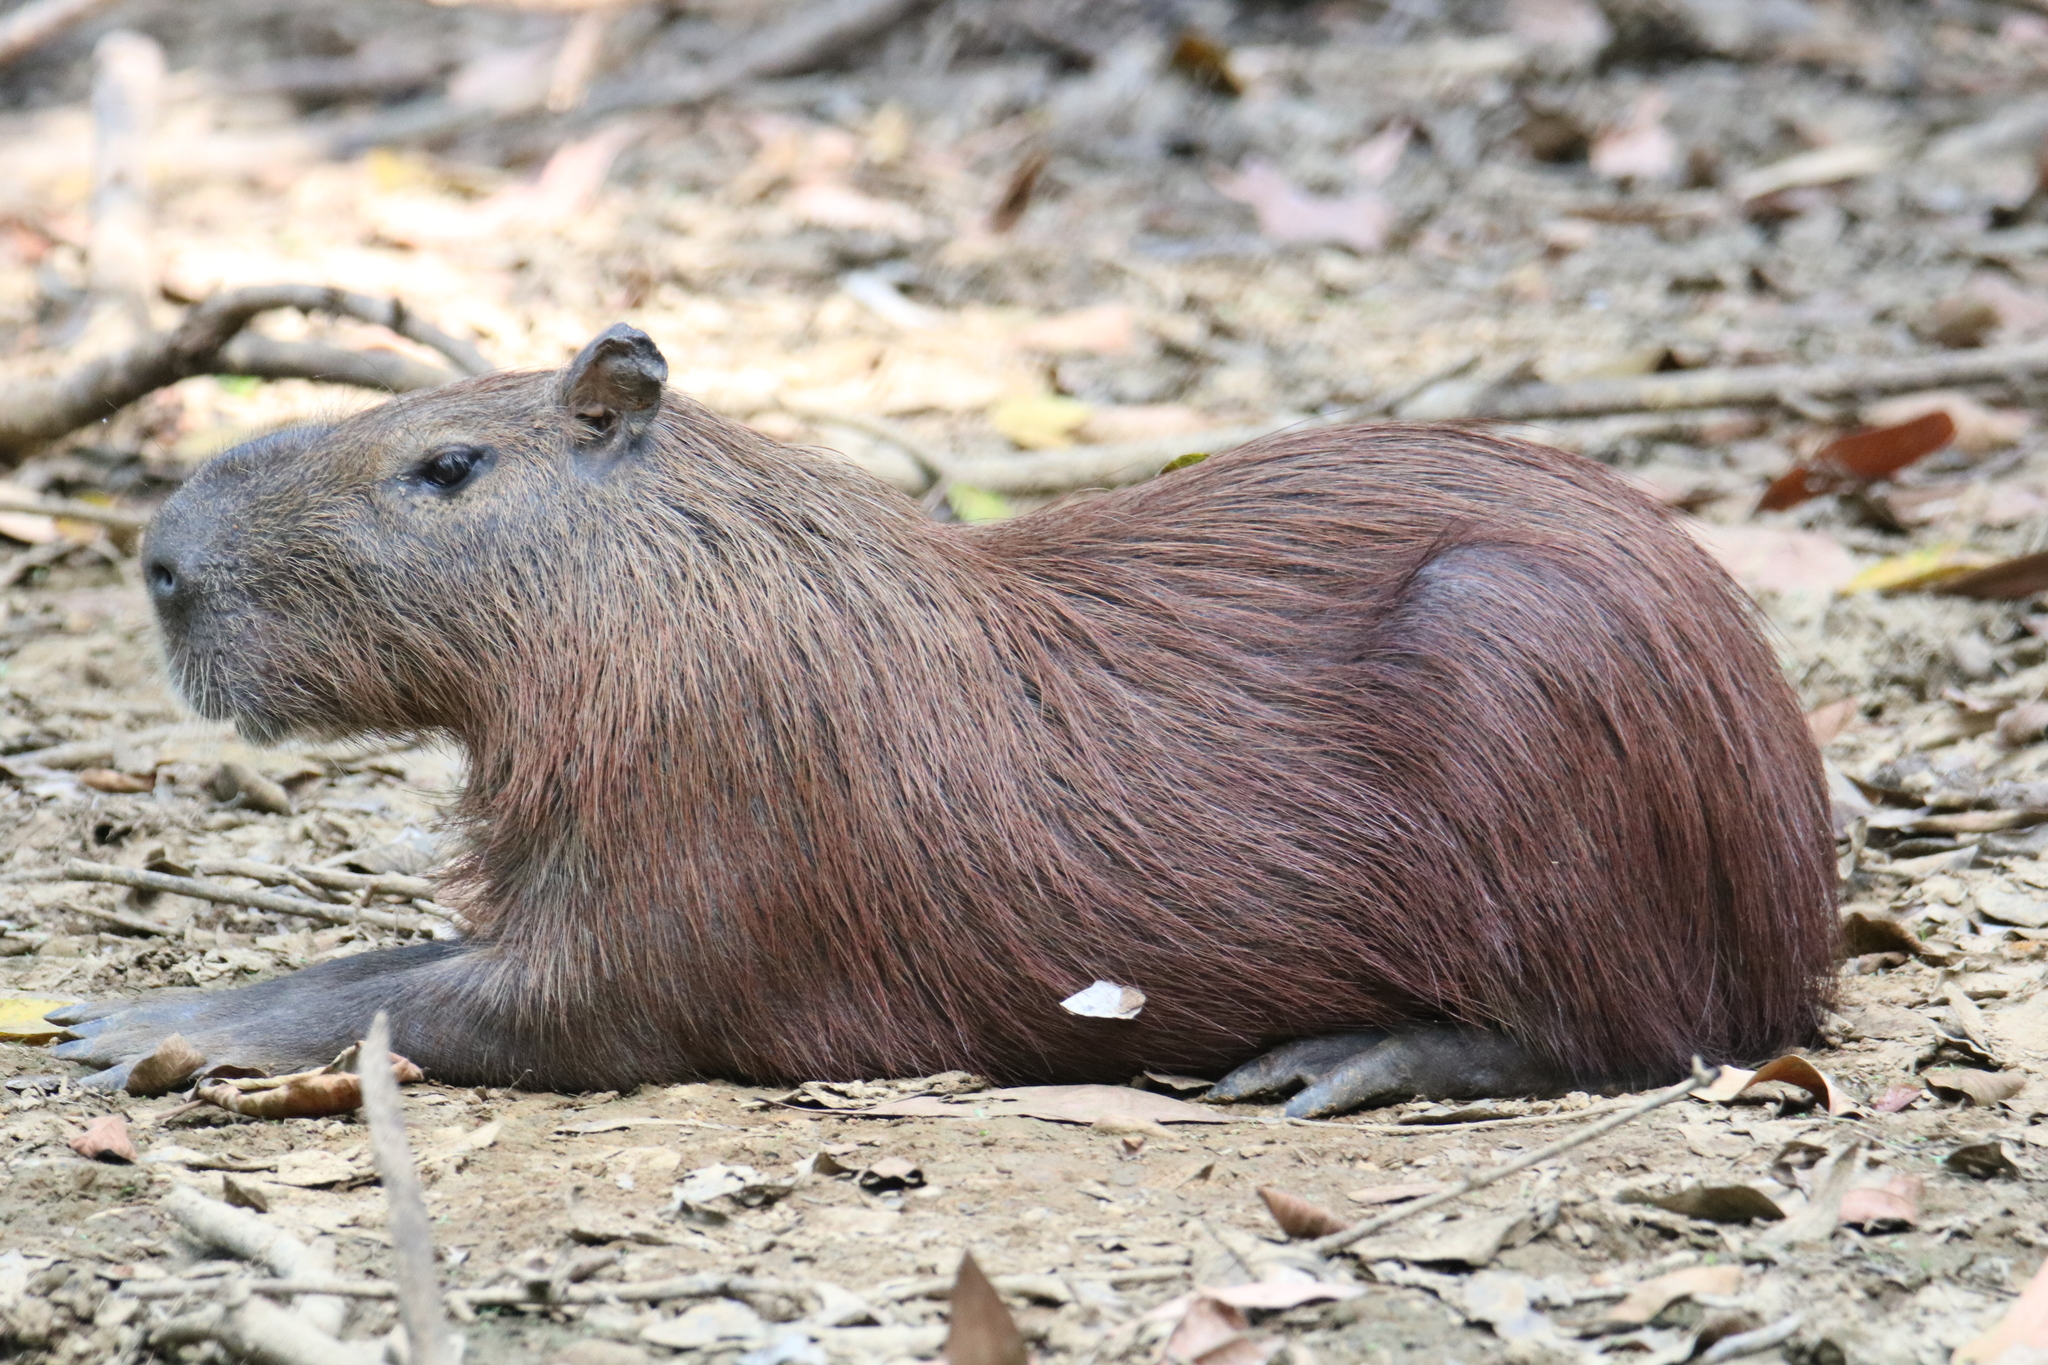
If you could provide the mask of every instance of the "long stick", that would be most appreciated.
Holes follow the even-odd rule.
[[[1555,1142],[1529,1152],[1501,1166],[1472,1177],[1448,1189],[1374,1217],[1308,1244],[1318,1255],[1328,1255],[1348,1247],[1398,1222],[1456,1199],[1575,1148],[1709,1085],[1720,1075],[1720,1067],[1708,1068],[1695,1059],[1693,1074],[1683,1082],[1648,1096],[1637,1104],[1596,1121]]]
[[[391,1068],[390,1024],[385,1011],[378,1011],[360,1053],[359,1070],[363,1112],[370,1130],[370,1144],[386,1197],[388,1229],[393,1249],[399,1310],[410,1348],[408,1359],[414,1365],[455,1365],[462,1351],[452,1338],[444,1311],[430,1223],[404,1125],[397,1083]]]
[[[30,0],[0,19],[0,64],[11,62],[108,5],[111,0]]]
[[[367,908],[315,902],[298,897],[227,887],[210,881],[75,859],[66,862],[61,871],[66,879],[107,883],[314,919],[337,925],[370,924],[424,933],[432,927],[426,920]]]
[[[150,141],[155,129],[165,67],[163,50],[153,39],[132,31],[118,29],[101,37],[94,50],[95,66],[91,97],[94,126],[90,239],[88,246],[88,287],[96,305],[117,310],[129,330],[123,340],[148,329],[149,304],[157,292],[148,168]]]

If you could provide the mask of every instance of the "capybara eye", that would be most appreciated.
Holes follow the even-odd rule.
[[[418,481],[442,492],[451,492],[466,484],[483,461],[484,452],[478,448],[466,446],[453,446],[440,449],[431,454],[414,469],[413,475]]]

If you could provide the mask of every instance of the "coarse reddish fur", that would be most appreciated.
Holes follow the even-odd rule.
[[[225,607],[177,665],[197,702],[258,732],[445,732],[469,750],[460,894],[475,948],[415,973],[393,1000],[401,1048],[446,1078],[584,1086],[707,1075],[783,1081],[974,1070],[1007,1081],[1121,1080],[1142,1066],[1212,1074],[1290,1038],[1426,1019],[1501,1026],[1582,1082],[1661,1079],[1691,1058],[1752,1060],[1811,1039],[1823,1004],[1834,936],[1832,848],[1818,755],[1744,597],[1658,508],[1588,461],[1488,434],[1423,426],[1320,429],[1267,439],[1149,483],[978,527],[931,524],[909,501],[830,456],[781,448],[671,395],[650,449],[604,471],[572,468],[549,374],[472,381],[227,457],[194,483],[192,517],[232,518],[240,537],[213,564]],[[446,504],[410,506],[380,490],[418,451],[456,436],[499,452],[486,478]],[[1149,1001],[1134,1022],[1077,1019],[1057,1002],[1098,978],[1142,987]]]

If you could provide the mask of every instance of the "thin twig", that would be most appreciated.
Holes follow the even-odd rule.
[[[1698,1365],[1715,1365],[1776,1347],[1791,1338],[1804,1323],[1804,1311],[1796,1311],[1773,1323],[1750,1331],[1723,1337],[1695,1359]]]
[[[106,910],[86,904],[78,904],[65,907],[75,913],[138,933],[160,936],[176,936],[181,931],[169,925],[116,911]]]
[[[410,1348],[407,1359],[414,1365],[454,1365],[463,1353],[446,1320],[429,1218],[405,1129],[397,1082],[392,1072],[390,1026],[387,1014],[380,1009],[375,1016],[358,1061],[363,1113],[370,1130],[370,1146],[386,1197],[387,1219],[397,1277],[399,1310]]]
[[[135,513],[70,499],[39,499],[0,495],[0,513],[27,513],[103,525],[112,529],[133,532],[143,530],[149,518]]]
[[[1811,398],[1839,398],[1941,388],[2036,375],[2048,370],[2048,343],[2035,343],[1888,360],[1872,359],[1838,361],[1812,366],[1789,365],[1723,368],[1584,380],[1566,384],[1525,384],[1478,394],[1459,418],[1515,421],[1720,406],[1753,406],[1780,402],[1783,395],[1796,394]]]
[[[230,1281],[225,1275],[205,1278],[131,1281],[121,1286],[120,1292],[128,1297],[143,1299],[177,1298],[216,1293],[233,1283],[238,1290],[267,1297],[292,1297],[300,1295],[316,1295],[343,1298],[388,1299],[395,1297],[397,1290],[395,1283],[383,1280],[359,1281],[316,1278]]]
[[[1555,1142],[1526,1153],[1512,1161],[1464,1180],[1451,1188],[1366,1220],[1308,1244],[1317,1255],[1330,1255],[1399,1222],[1493,1184],[1509,1176],[1574,1149],[1621,1126],[1712,1084],[1721,1072],[1719,1067],[1708,1068],[1695,1059],[1692,1075],[1676,1085],[1657,1092],[1626,1109],[1607,1116]]]
[[[528,1284],[453,1291],[449,1297],[470,1307],[501,1306],[550,1301],[550,1292],[557,1296],[551,1301],[572,1304],[613,1301],[654,1303],[684,1298],[759,1295],[778,1295],[819,1300],[818,1288],[811,1282],[763,1278],[727,1272],[709,1272],[655,1281],[578,1283],[555,1287],[552,1281],[537,1280]]]
[[[68,742],[0,757],[0,766],[18,770],[40,769],[71,770],[107,764],[112,761],[117,749],[158,743],[193,728],[188,722],[153,727],[132,733]]]
[[[11,62],[107,6],[111,0],[30,0],[0,18],[0,64]]]
[[[61,869],[66,879],[102,882],[308,918],[336,925],[372,925],[415,932],[429,932],[432,926],[416,917],[365,908],[315,902],[296,897],[224,886],[219,883],[126,867],[72,859]]]

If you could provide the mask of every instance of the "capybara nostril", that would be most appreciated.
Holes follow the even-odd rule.
[[[151,596],[159,600],[166,600],[174,596],[181,585],[181,576],[166,557],[152,557],[145,570],[145,576]]]

